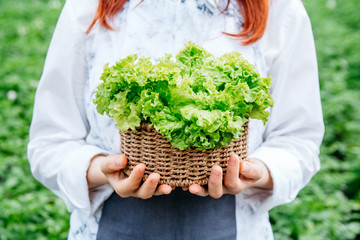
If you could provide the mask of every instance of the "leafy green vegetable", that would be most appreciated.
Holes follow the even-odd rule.
[[[200,150],[213,149],[230,144],[231,140],[239,138],[242,134],[243,128],[249,117],[262,120],[265,124],[270,113],[265,110],[273,105],[273,101],[269,91],[271,83],[271,78],[262,78],[253,66],[237,52],[227,53],[218,59],[204,49],[189,41],[182,50],[178,53],[174,62],[171,55],[167,55],[158,60],[158,64],[153,64],[149,58],[132,55],[120,60],[115,66],[105,66],[101,78],[102,82],[98,87],[94,101],[100,114],[105,113],[115,121],[121,132],[140,126],[140,122],[149,122],[175,146],[182,150],[194,147]]]

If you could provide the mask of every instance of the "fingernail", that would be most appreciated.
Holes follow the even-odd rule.
[[[165,190],[165,194],[170,194],[172,190],[173,189],[169,186],[167,186]]]
[[[218,170],[214,169],[213,169],[211,174],[215,177],[217,178],[220,177],[220,172]]]
[[[234,157],[231,156],[229,159],[229,160],[228,164],[232,166],[235,165],[236,161]]]
[[[241,172],[243,173],[248,171],[249,169],[249,164],[245,162],[243,162],[242,165]]]
[[[123,158],[122,157],[118,157],[116,160],[116,162],[117,166],[122,167],[123,167],[123,160],[122,162]]]
[[[191,189],[193,194],[198,194],[200,190],[196,187],[194,187]]]

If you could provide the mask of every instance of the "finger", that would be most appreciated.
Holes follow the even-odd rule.
[[[240,173],[242,176],[244,178],[255,181],[260,179],[262,175],[262,170],[263,172],[262,166],[253,161],[248,160],[246,161],[241,162]]]
[[[189,189],[188,185],[187,187],[182,187],[182,190],[185,191],[189,190]]]
[[[125,183],[128,187],[130,189],[134,190],[134,191],[138,189],[143,178],[144,173],[146,168],[145,164],[137,164],[139,165],[135,166],[129,177],[124,180]]]
[[[155,196],[160,195],[166,194],[164,195],[170,194],[173,189],[171,186],[163,184],[163,185],[158,186],[158,188],[156,190],[154,194]]]
[[[136,166],[135,166],[129,177],[122,180],[120,180],[116,183],[114,188],[117,193],[122,197],[127,197],[132,196],[134,192],[138,189],[142,180],[145,170],[145,166],[144,164],[140,164]]]
[[[145,199],[151,198],[154,194],[157,188],[158,183],[160,179],[160,175],[157,173],[151,173],[146,180],[138,190],[136,191],[135,196]]]
[[[258,174],[258,176],[253,178],[253,182],[252,187],[257,187],[267,189],[273,189],[273,180],[269,170],[265,164],[261,161],[257,159],[249,159],[250,162],[253,163],[257,170]]]
[[[223,194],[222,174],[222,170],[220,166],[215,165],[214,167],[213,165],[211,172],[208,185],[208,192],[210,196],[216,199],[220,198]]]
[[[104,159],[101,163],[100,166],[101,171],[106,175],[122,169],[127,165],[127,159],[125,155],[123,154],[119,155],[112,155],[105,158]]]
[[[236,154],[232,153],[229,159],[226,173],[224,177],[224,184],[229,192],[232,193],[237,193],[241,191],[240,186],[239,170],[240,166],[240,162],[239,158]]]
[[[189,186],[189,191],[193,194],[204,197],[208,195],[208,191],[203,187],[201,187],[201,186],[197,184],[193,184]]]

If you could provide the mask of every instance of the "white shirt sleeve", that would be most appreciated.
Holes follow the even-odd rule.
[[[262,50],[267,52],[272,61],[269,65],[269,74],[273,79],[272,95],[275,101],[263,137],[265,142],[248,157],[258,159],[264,162],[270,171],[274,184],[273,190],[269,191],[252,188],[245,191],[241,196],[253,207],[254,211],[267,211],[276,206],[292,201],[298,193],[310,180],[320,167],[318,155],[324,131],[319,89],[316,54],[310,21],[300,0],[292,0],[285,3],[292,5],[289,11],[284,12],[284,7],[278,6],[273,6],[275,9],[270,16],[270,28],[280,28],[278,29],[268,29],[270,33],[265,37],[267,38]],[[273,18],[283,22],[272,23]],[[280,4],[275,1],[274,4]]]
[[[55,30],[48,52],[42,76],[36,94],[32,123],[30,129],[30,141],[28,147],[28,157],[34,177],[64,200],[69,211],[76,209],[83,211],[88,215],[93,213],[103,200],[98,201],[94,204],[90,199],[86,178],[86,174],[90,161],[95,155],[108,153],[96,146],[87,144],[85,140],[89,130],[85,114],[83,96],[83,89],[87,75],[87,67],[83,43],[86,34],[75,26],[68,1],[64,7]]]

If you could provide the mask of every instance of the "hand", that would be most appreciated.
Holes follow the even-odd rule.
[[[127,165],[127,159],[125,155],[112,155],[108,156],[97,156],[93,158],[87,172],[88,185],[90,189],[105,184],[110,184],[118,195],[123,198],[130,197],[136,197],[144,199],[148,199],[155,195],[169,194],[173,189],[168,185],[163,185],[157,186],[161,176],[157,173],[151,173],[145,182],[141,184],[146,166],[144,164],[140,164],[135,167],[129,177],[126,177],[121,170]]]
[[[201,196],[205,196],[209,195],[214,198],[220,198],[224,194],[231,194],[235,195],[241,192],[247,188],[254,187],[266,189],[273,189],[273,183],[272,178],[265,164],[261,161],[257,159],[248,159],[240,163],[239,157],[236,154],[232,153],[229,159],[226,173],[223,180],[223,175],[222,168],[216,165],[212,167],[207,189],[197,184],[192,185],[188,188],[183,188],[184,190],[188,190],[193,194]]]

